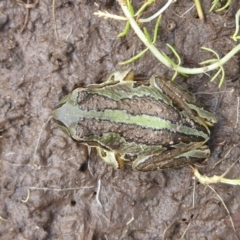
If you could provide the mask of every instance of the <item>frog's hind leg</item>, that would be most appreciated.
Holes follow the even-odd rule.
[[[162,154],[158,155],[154,155],[150,157],[141,159],[135,160],[132,165],[133,169],[140,171],[158,171],[167,170],[173,168],[177,168],[182,167],[187,165],[201,162],[209,158],[210,153],[210,149],[205,145],[204,145],[197,148],[193,148],[185,149],[187,151],[181,151],[183,152],[179,153],[179,149],[175,149],[170,151],[163,152]]]

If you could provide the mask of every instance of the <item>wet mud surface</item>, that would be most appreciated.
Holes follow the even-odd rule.
[[[82,87],[92,83],[101,83],[111,72],[123,68],[119,64],[145,48],[132,31],[123,40],[116,37],[122,30],[124,26],[123,22],[99,18],[92,14],[99,10],[107,10],[112,13],[122,15],[121,9],[114,0],[110,6],[105,6],[106,1],[56,1],[54,15],[51,1],[42,0],[37,4],[29,0],[29,5],[21,1],[0,1],[0,67],[1,71],[0,108],[0,239],[181,239],[230,239],[240,239],[240,187],[218,184],[212,186],[224,201],[234,222],[235,232],[232,226],[227,212],[218,196],[211,189],[193,181],[191,168],[186,167],[165,172],[153,172],[145,173],[128,170],[115,170],[105,165],[99,158],[94,149],[89,153],[87,147],[73,140],[60,130],[53,120],[47,121],[59,100],[77,87]],[[199,62],[212,58],[212,54],[201,49],[202,45],[214,49],[222,57],[238,44],[230,39],[235,30],[235,15],[240,6],[239,1],[233,1],[229,9],[223,13],[208,13],[211,3],[206,0],[202,2],[206,18],[205,23],[198,19],[195,8],[183,15],[194,4],[191,0],[177,2],[167,10],[163,17],[156,43],[157,48],[173,57],[165,43],[173,45],[182,57],[184,67],[198,67]],[[226,77],[223,87],[219,89],[217,81],[211,83],[209,75],[203,74],[190,76],[186,79],[178,77],[177,82],[192,92],[218,116],[218,122],[213,129],[209,144],[212,154],[208,161],[198,166],[200,172],[210,176],[223,174],[240,156],[239,138],[240,122],[239,109],[240,85],[239,53],[225,65]],[[141,76],[150,77],[153,73],[169,79],[174,73],[155,59],[150,52],[130,66]],[[227,178],[240,178],[240,166],[238,162],[227,174]],[[149,16],[164,5],[164,1],[156,1],[147,11],[145,15]],[[145,25],[150,31],[154,30],[154,22]],[[140,4],[135,0],[134,5],[139,8]]]

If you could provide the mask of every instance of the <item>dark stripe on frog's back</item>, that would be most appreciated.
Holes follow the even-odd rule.
[[[122,137],[128,142],[133,142],[137,144],[156,145],[161,145],[165,147],[171,146],[175,144],[181,143],[188,143],[195,142],[204,141],[204,139],[200,137],[193,136],[187,135],[180,133],[166,130],[162,129],[160,130],[155,130],[151,128],[143,128],[140,126],[134,124],[114,123],[106,120],[88,119],[82,118],[78,123],[76,131],[77,136],[84,141],[93,141],[96,139],[101,140],[101,135],[110,133],[114,133],[118,134]]]
[[[79,93],[77,102],[80,109],[88,111],[90,110],[103,111],[106,109],[117,110],[124,110],[130,114],[137,115],[144,114],[152,116],[158,116],[163,119],[168,120],[173,122],[180,121],[181,117],[180,113],[173,107],[160,100],[157,100],[149,96],[144,97],[134,96],[130,98],[124,98],[120,100],[114,100],[108,97],[96,94],[91,94],[84,90]]]

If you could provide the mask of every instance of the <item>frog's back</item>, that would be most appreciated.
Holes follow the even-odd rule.
[[[102,147],[121,153],[125,153],[133,155],[142,151],[146,151],[146,145],[148,150],[154,152],[159,150],[159,148],[168,148],[172,145],[183,143],[197,142],[202,140],[196,129],[192,129],[192,125],[191,120],[184,118],[170,103],[171,101],[167,98],[156,88],[146,85],[133,82],[124,82],[120,84],[110,85],[102,87],[90,87],[79,90],[76,99],[76,104],[78,108],[78,116],[77,123],[71,124],[76,128],[72,137],[83,142],[98,144]],[[185,131],[192,131],[191,138]]]

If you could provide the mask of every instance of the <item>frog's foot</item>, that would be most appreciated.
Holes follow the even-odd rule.
[[[117,71],[111,74],[106,81],[106,82],[110,83],[112,82],[116,82],[133,81],[134,79],[134,71],[130,69],[128,69],[121,71]]]
[[[113,151],[108,150],[104,149],[101,147],[96,147],[98,154],[105,163],[109,165],[115,169],[119,169],[123,168],[124,164],[125,161],[121,158],[119,154]]]
[[[201,162],[209,158],[210,152],[208,146],[204,145],[203,146],[198,148],[187,151],[180,154],[176,154],[174,153],[180,150],[173,150],[161,155],[153,155],[153,156],[135,160],[132,165],[132,166],[134,170],[143,171],[156,171],[169,170],[167,169],[182,167],[189,164],[192,164]]]

